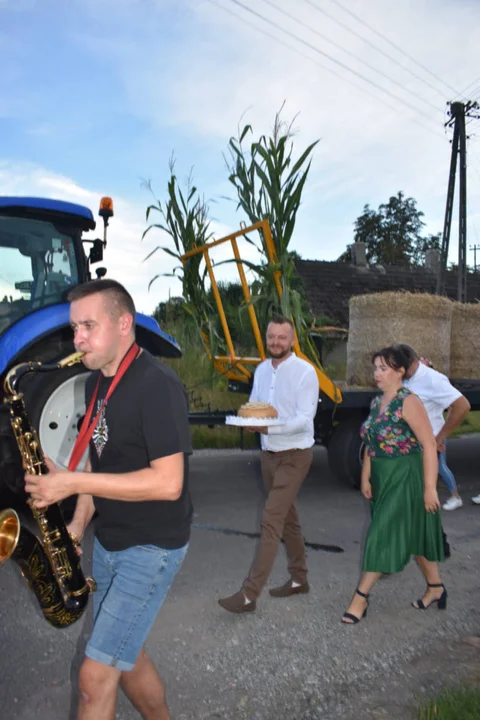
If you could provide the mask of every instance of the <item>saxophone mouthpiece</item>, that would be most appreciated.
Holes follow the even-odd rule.
[[[72,366],[80,362],[85,355],[85,352],[81,351],[78,351],[66,357],[58,362],[58,367],[63,368]]]

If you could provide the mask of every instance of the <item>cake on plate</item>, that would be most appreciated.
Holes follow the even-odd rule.
[[[238,417],[249,418],[278,418],[278,412],[271,404],[262,402],[248,402],[240,407],[237,413]]]

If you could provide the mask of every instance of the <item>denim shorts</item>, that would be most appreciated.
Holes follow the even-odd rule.
[[[93,575],[97,584],[97,590],[93,595],[94,627],[85,651],[86,656],[100,663],[126,671],[132,670],[175,577],[185,557],[188,545],[178,549],[170,550],[151,545],[135,546],[122,551],[108,552],[95,538],[93,561]]]

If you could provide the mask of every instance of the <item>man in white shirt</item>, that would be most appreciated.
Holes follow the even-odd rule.
[[[255,611],[256,602],[268,578],[275,560],[281,540],[285,542],[290,578],[285,584],[269,591],[273,597],[284,597],[309,592],[304,541],[295,503],[296,496],[311,466],[314,441],[314,418],[318,409],[319,391],[318,377],[313,365],[297,357],[291,350],[294,339],[294,330],[291,321],[281,316],[273,317],[267,328],[266,343],[270,358],[259,365],[255,373],[250,401],[265,402],[276,408],[279,418],[286,419],[283,424],[248,429],[261,433],[261,471],[267,495],[262,518],[260,543],[248,576],[240,590],[230,597],[219,599],[219,604],[228,611],[238,613]]]
[[[443,506],[443,510],[455,510],[463,505],[454,477],[446,463],[445,444],[447,438],[462,422],[470,410],[470,405],[467,399],[455,388],[451,384],[446,376],[423,363],[417,355],[414,349],[408,345],[400,344],[395,346],[405,353],[409,361],[409,368],[403,384],[412,392],[417,395],[425,406],[437,443],[439,462],[439,472],[451,494],[451,496]],[[447,418],[445,421],[443,413],[448,408]]]

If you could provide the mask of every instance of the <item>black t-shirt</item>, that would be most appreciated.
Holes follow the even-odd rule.
[[[97,515],[95,519],[95,534],[107,551],[118,551],[132,546],[149,544],[169,549],[181,548],[189,541],[192,512],[192,506],[188,488],[188,454],[192,452],[188,413],[188,399],[183,386],[174,371],[144,350],[130,366],[107,402],[90,441],[90,457],[93,472],[110,473],[128,473],[148,467],[151,461],[180,452],[184,452],[184,476],[181,496],[175,501],[122,501],[93,497]],[[93,416],[97,413],[113,379],[104,377],[99,370],[88,377],[86,388],[87,407],[100,378],[99,390]]]

